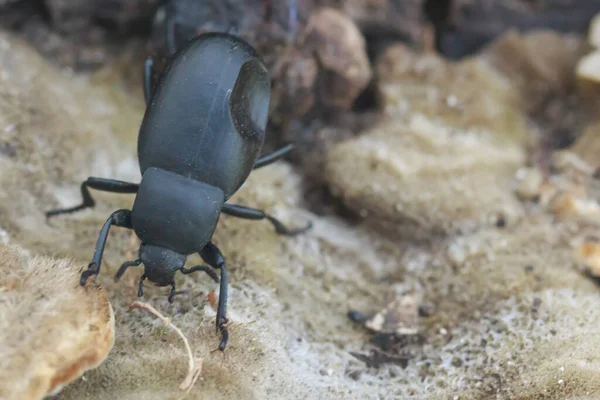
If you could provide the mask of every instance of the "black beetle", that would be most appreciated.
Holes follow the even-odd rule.
[[[89,178],[81,184],[82,204],[71,208],[47,211],[47,217],[76,211],[96,205],[88,188],[117,193],[137,193],[132,210],[121,209],[112,213],[100,231],[91,263],[81,275],[81,285],[85,286],[87,279],[98,274],[109,230],[112,225],[133,229],[141,241],[138,260],[123,263],[115,277],[119,279],[128,267],[144,264],[144,272],[139,283],[138,296],[143,296],[143,281],[147,279],[159,286],[172,286],[168,301],[172,302],[175,289],[174,276],[177,271],[187,274],[202,270],[218,282],[214,269],[221,269],[220,292],[216,323],[217,331],[221,331],[220,350],[224,350],[228,337],[226,325],[227,278],[224,257],[211,240],[221,213],[247,219],[268,219],[280,234],[293,235],[306,231],[312,225],[297,229],[289,229],[274,217],[259,210],[224,203],[243,185],[252,170],[276,162],[293,148],[291,144],[259,157],[265,135],[270,97],[270,84],[268,72],[260,56],[248,43],[229,33],[208,33],[195,37],[173,56],[151,91],[153,63],[151,56],[146,62],[144,74],[145,97],[147,106],[138,136],[138,156],[142,177],[140,184],[94,177]],[[187,256],[197,252],[209,266],[184,267]]]

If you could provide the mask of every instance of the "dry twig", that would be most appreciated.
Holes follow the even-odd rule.
[[[130,304],[129,309],[132,310],[137,308],[145,310],[153,314],[162,320],[163,324],[171,328],[180,336],[184,343],[188,356],[188,373],[179,386],[180,390],[185,391],[187,395],[201,374],[203,360],[200,358],[195,359],[188,341],[180,329],[171,323],[169,318],[163,316],[162,314],[149,304],[138,301],[135,301]],[[186,396],[184,395],[181,399],[182,399]]]

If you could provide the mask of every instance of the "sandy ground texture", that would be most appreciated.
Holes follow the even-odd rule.
[[[293,226],[313,221],[315,227],[305,235],[289,238],[278,236],[267,222],[243,221],[223,216],[213,239],[226,256],[230,272],[229,345],[225,355],[214,351],[219,339],[214,330],[213,292],[219,289],[204,275],[177,277],[179,293],[172,305],[167,302],[168,289],[146,286],[144,299],[178,326],[189,340],[194,356],[203,359],[202,375],[189,394],[189,399],[408,399],[591,399],[600,397],[600,291],[595,281],[582,272],[579,246],[598,235],[593,168],[573,153],[548,173],[531,160],[529,147],[539,133],[523,104],[529,100],[513,85],[510,70],[502,70],[489,54],[452,65],[432,55],[420,56],[398,47],[385,56],[400,60],[379,66],[386,109],[380,124],[329,151],[324,173],[331,186],[355,213],[368,218],[358,224],[333,216],[314,216],[303,206],[302,175],[284,162],[256,171],[231,202],[264,209]],[[43,211],[80,202],[79,183],[89,175],[136,181],[139,175],[135,154],[136,136],[143,109],[142,95],[125,93],[117,67],[82,76],[59,72],[22,41],[0,34],[0,239],[32,254],[73,258],[83,267],[89,262],[100,227],[113,209],[132,206],[133,196],[95,193],[97,208],[46,221]],[[112,229],[99,282],[106,288],[115,316],[115,344],[105,362],[62,390],[55,399],[176,399],[184,394],[177,388],[186,375],[187,357],[179,336],[143,310],[129,310],[141,271],[132,269],[116,284],[112,278],[122,261],[134,259],[138,244],[126,229]],[[347,317],[348,311],[379,312],[400,295],[410,307],[398,313],[409,329],[403,338],[377,337]],[[558,55],[573,57],[571,40],[550,35],[549,42]],[[540,79],[563,79],[560,74],[543,74],[558,63],[539,62],[546,69],[522,68]],[[596,130],[589,128],[585,140],[600,140]],[[198,257],[190,257],[188,265],[200,264]],[[511,37],[526,42],[540,37]]]

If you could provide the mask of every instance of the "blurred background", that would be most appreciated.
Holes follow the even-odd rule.
[[[390,46],[400,43],[417,52],[433,52],[444,58],[455,61],[475,55],[507,31],[527,32],[544,30],[563,34],[586,35],[591,18],[600,10],[600,0],[257,0],[1,0],[0,5],[0,27],[16,32],[57,65],[79,71],[95,71],[123,57],[127,59],[125,71],[134,90],[140,90],[141,70],[145,57],[152,53],[164,61],[168,53],[166,40],[169,27],[176,24],[175,38],[178,45],[196,34],[207,31],[230,31],[239,34],[258,49],[270,67],[273,83],[267,150],[285,141],[294,140],[301,148],[289,157],[309,178],[305,194],[316,212],[321,212],[328,194],[319,177],[322,166],[322,154],[333,144],[357,135],[376,120],[383,107],[379,87],[378,60]],[[574,114],[579,109],[572,79],[564,74],[551,82],[543,82],[534,89],[538,94],[524,106],[528,114],[542,130],[538,148],[541,152],[570,145],[580,132],[579,119]],[[514,54],[506,54],[505,64],[518,63],[519,50]],[[557,58],[564,71],[576,61]]]

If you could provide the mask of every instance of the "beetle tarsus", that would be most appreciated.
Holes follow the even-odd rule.
[[[80,279],[80,284],[81,286],[85,286],[89,277],[92,276],[97,276],[99,272],[99,270],[98,265],[93,262],[88,265],[88,266],[86,270],[82,272]]]
[[[46,219],[56,215],[71,213],[87,208],[91,208],[95,206],[95,202],[91,195],[89,188],[101,191],[126,194],[129,193],[136,193],[139,187],[138,184],[121,181],[117,180],[93,177],[89,177],[87,180],[81,183],[80,189],[83,200],[81,205],[68,208],[51,210],[46,212]]]
[[[214,281],[218,283],[219,282],[219,278],[214,269],[211,267],[203,265],[199,265],[193,267],[189,269],[183,268],[181,269],[181,273],[185,275],[200,271],[203,271]]]
[[[139,281],[138,286],[138,297],[143,297],[143,283],[146,278],[146,274],[142,275]]]
[[[226,318],[223,319],[217,322],[217,329],[220,330],[221,334],[221,340],[218,347],[218,350],[223,351],[225,350],[228,340],[228,332],[226,326],[227,322],[228,322]]]
[[[216,324],[217,330],[223,330],[223,327],[226,322],[227,290],[227,275],[226,268],[223,262],[219,267],[221,271],[220,290],[219,295],[219,299],[216,318],[217,320]]]
[[[82,182],[80,188],[81,194],[83,199],[82,204],[73,207],[61,209],[56,209],[47,211],[45,215],[47,219],[54,216],[61,214],[66,214],[76,212],[86,208],[91,208],[95,206],[95,202],[90,193],[88,188],[90,177],[87,181]]]
[[[170,293],[168,297],[168,301],[169,303],[173,303],[176,289],[176,285],[175,282],[171,282],[171,288]]]
[[[127,261],[123,263],[116,274],[115,273],[114,281],[117,282],[122,276],[128,268],[134,266],[139,266],[141,263],[141,259],[136,259],[138,260],[131,261]]]
[[[275,218],[269,215],[266,215],[266,218],[272,223],[275,228],[277,233],[287,236],[295,236],[305,232],[312,228],[312,224],[310,221],[305,227],[299,228],[289,228],[282,223],[282,222]]]

